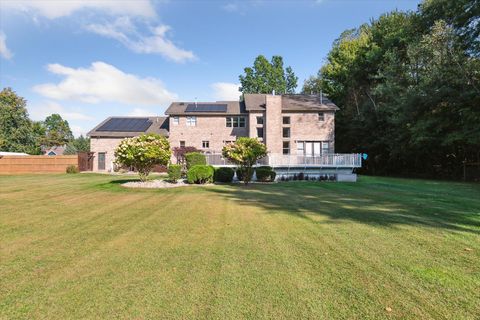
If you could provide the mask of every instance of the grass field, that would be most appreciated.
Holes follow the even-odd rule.
[[[471,184],[383,178],[362,177],[358,183],[292,182],[273,185],[193,187],[158,190],[133,190],[120,187],[121,177],[90,174],[72,175],[0,176],[0,319],[91,319],[95,318],[170,319],[478,319],[480,312],[480,186]]]

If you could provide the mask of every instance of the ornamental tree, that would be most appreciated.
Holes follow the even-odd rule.
[[[136,137],[123,139],[119,145],[115,150],[115,164],[122,166],[132,167],[139,173],[140,181],[145,181],[155,165],[166,165],[169,163],[171,156],[170,146],[168,140],[164,137],[157,134],[145,134]]]
[[[234,142],[227,145],[223,147],[222,152],[223,157],[238,165],[240,169],[244,173],[244,182],[246,186],[249,183],[253,174],[253,165],[260,159],[267,155],[267,149],[265,145],[255,138],[241,137]]]

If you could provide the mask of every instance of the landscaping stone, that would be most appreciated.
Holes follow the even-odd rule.
[[[196,186],[203,186],[214,185],[212,184],[188,184],[186,180],[180,180],[176,183],[173,183],[166,180],[162,180],[156,179],[158,180],[151,180],[143,182],[139,181],[133,181],[122,184],[122,186],[130,188],[173,188],[177,187]]]

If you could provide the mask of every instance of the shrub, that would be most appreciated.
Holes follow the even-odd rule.
[[[232,182],[234,175],[234,171],[232,168],[226,167],[218,167],[220,168],[216,168],[214,174],[214,181],[219,182],[223,182],[227,183]]]
[[[303,172],[300,172],[298,175],[298,180],[304,180],[305,177]]]
[[[256,138],[240,137],[233,143],[228,144],[222,148],[222,155],[227,159],[238,165],[240,169],[241,173],[243,179],[238,178],[244,181],[246,186],[253,176],[253,165],[260,159],[267,155],[267,149],[265,145]],[[237,170],[237,176],[239,171]],[[243,173],[249,173],[247,174],[242,174]]]
[[[189,169],[196,165],[206,165],[206,157],[202,153],[196,152],[185,153],[186,165],[188,170]]]
[[[74,165],[69,165],[66,169],[66,173],[70,174],[74,174],[79,173],[79,169],[78,166]]]
[[[188,183],[192,184],[194,183],[198,184],[202,184],[206,183],[213,182],[214,170],[215,169],[211,166],[205,165],[194,165],[189,169],[187,173],[187,177]]]
[[[271,167],[267,166],[264,166],[256,168],[256,172],[257,180],[264,182],[274,181],[276,174]]]
[[[133,167],[139,174],[140,180],[145,181],[149,174],[156,165],[167,165],[171,156],[170,146],[168,140],[164,137],[157,134],[146,134],[135,137],[123,139],[115,150],[116,164],[120,166]]]
[[[244,181],[245,183],[245,178],[248,171],[248,169],[244,168],[237,168],[236,171],[237,178],[241,181]],[[250,177],[249,175],[248,181],[252,181],[251,180],[253,176],[254,170],[251,170],[250,173]]]
[[[175,147],[171,150],[173,150],[173,154],[177,161],[177,164],[181,164],[183,168],[181,169],[185,170],[186,168],[186,161],[185,156],[187,153],[198,152],[200,151],[196,148],[192,146],[186,146],[184,147]]]
[[[174,183],[178,183],[177,182],[181,177],[181,172],[182,166],[178,164],[170,164],[168,168],[168,176],[170,181]]]

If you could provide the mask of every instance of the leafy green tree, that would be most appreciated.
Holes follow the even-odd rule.
[[[238,165],[240,170],[244,173],[244,182],[246,186],[249,183],[252,175],[253,175],[253,167],[258,160],[266,156],[268,152],[266,146],[257,139],[256,138],[240,137],[233,143],[228,144],[224,146],[222,150],[222,154],[225,158]]]
[[[168,140],[164,137],[157,134],[144,134],[136,137],[123,139],[115,151],[116,164],[121,166],[132,167],[138,172],[141,181],[146,181],[154,166],[158,165],[162,165],[166,166],[169,162],[171,157],[171,152]]]
[[[81,135],[79,137],[74,139],[68,143],[65,149],[64,154],[67,155],[74,155],[78,153],[79,152],[89,152],[90,150],[90,139]]]
[[[246,67],[244,70],[244,74],[239,76],[241,84],[240,91],[243,93],[263,93],[268,94],[274,91],[279,94],[288,93],[294,93],[297,86],[298,79],[295,75],[291,67],[284,69],[283,58],[280,56],[273,56],[270,62],[262,55],[258,55],[254,62],[253,67]]]
[[[0,93],[0,150],[8,152],[23,152],[31,154],[38,154],[39,150],[35,137],[34,129],[26,108],[26,100],[18,95],[10,88],[4,88]]]
[[[68,121],[63,119],[59,114],[52,114],[46,118],[44,122],[45,132],[45,136],[42,142],[43,145],[48,147],[65,145],[69,142],[74,138],[69,125]]]
[[[302,93],[317,93],[322,89],[341,109],[336,115],[336,149],[340,152],[367,152],[370,156],[365,165],[365,171],[375,174],[399,174],[429,177],[459,178],[462,173],[463,162],[480,162],[480,156],[480,90],[480,66],[478,46],[478,16],[479,2],[472,0],[449,1],[445,0],[427,0],[422,3],[416,12],[390,12],[354,29],[344,31],[335,42],[319,72],[305,82]]]

